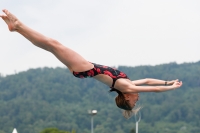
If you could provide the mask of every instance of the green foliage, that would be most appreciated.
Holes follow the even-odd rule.
[[[135,133],[136,132],[135,129],[131,129],[130,133]]]
[[[41,132],[39,133],[76,133],[75,130],[69,131],[63,131],[56,128],[48,128],[46,129],[45,129]]]
[[[11,132],[16,127],[19,133],[32,133],[44,131],[48,127],[55,127],[59,131],[71,131],[74,129],[79,133],[86,133],[90,132],[91,124],[91,116],[86,112],[90,109],[94,109],[98,110],[98,114],[94,116],[94,133],[110,132],[121,133],[134,132],[135,122],[134,116],[128,120],[123,118],[121,110],[116,107],[114,100],[116,93],[109,93],[109,88],[105,85],[93,79],[80,79],[73,77],[69,71],[65,68],[49,68],[45,68],[31,69],[30,70],[13,75],[3,76],[0,75],[0,133]],[[172,63],[153,66],[142,66],[132,67],[120,66],[119,69],[125,72],[132,80],[143,78],[156,78],[166,80],[176,79],[177,78],[183,81],[183,86],[178,90],[161,93],[141,93],[139,103],[143,108],[141,111],[142,120],[139,124],[139,132],[146,133],[168,133],[186,133],[187,132],[200,133],[200,112],[199,114],[200,106],[200,75],[200,62],[195,63],[188,63],[180,64]]]

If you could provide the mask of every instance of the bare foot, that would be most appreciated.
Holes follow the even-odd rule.
[[[0,15],[0,16],[6,23],[7,24],[10,31],[16,31],[20,24],[20,21],[16,18],[18,17],[16,17],[7,10],[5,9],[3,10],[2,11],[6,14],[4,15]]]

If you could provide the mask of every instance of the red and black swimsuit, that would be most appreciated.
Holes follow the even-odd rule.
[[[121,78],[125,78],[128,79],[128,76],[124,73],[114,68],[106,66],[93,63],[92,63],[94,66],[95,67],[91,69],[83,72],[74,72],[73,70],[73,74],[75,77],[82,78],[93,77],[99,74],[104,74],[110,76],[113,80],[112,87],[110,88],[114,88],[114,85],[117,79]]]

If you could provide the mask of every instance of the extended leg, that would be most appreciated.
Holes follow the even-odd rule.
[[[16,17],[7,10],[3,10],[3,13],[4,11],[5,15],[0,15],[0,16],[6,23],[7,24],[10,31],[15,31],[19,33],[35,45],[54,54],[59,60],[63,63],[72,71],[84,71],[93,68],[93,64],[92,64],[87,61],[80,55],[74,51],[66,47],[57,41],[51,38],[47,37],[32,29],[28,27],[18,20],[17,17]]]

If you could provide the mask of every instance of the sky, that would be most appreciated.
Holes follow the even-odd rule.
[[[56,39],[64,45],[76,51],[89,61],[100,64],[111,66],[129,66],[152,65],[167,64],[165,63],[175,62],[180,64],[187,62],[195,62],[200,61],[200,0],[111,0],[57,0],[36,0],[32,1],[24,0],[1,0],[0,5],[0,9],[7,9],[21,20],[25,24],[35,30],[49,37]],[[21,72],[29,69],[43,67],[65,67],[53,54],[37,47],[32,44],[22,36],[16,32],[10,32],[7,27],[4,21],[0,19],[0,74],[4,76]],[[2,10],[0,13],[3,14]]]

